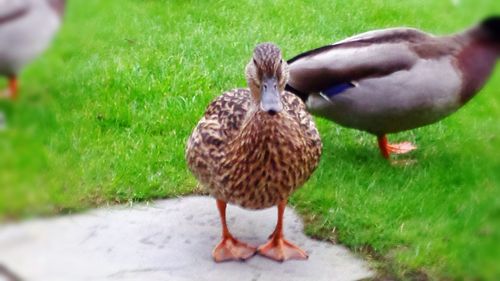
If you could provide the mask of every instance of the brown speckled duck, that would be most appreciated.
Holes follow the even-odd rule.
[[[304,184],[319,163],[322,146],[319,134],[314,123],[303,102],[296,96],[284,90],[288,77],[287,63],[283,61],[278,47],[268,42],[256,47],[252,58],[246,68],[246,76],[249,89],[237,89],[224,93],[213,101],[208,107],[203,118],[199,121],[187,143],[186,156],[189,168],[200,182],[216,200],[222,224],[222,240],[214,249],[212,255],[216,262],[231,260],[245,260],[257,253],[275,260],[281,261],[289,259],[306,259],[307,255],[303,250],[283,238],[283,215],[288,197],[299,187]],[[234,238],[228,230],[225,213],[227,203],[238,205],[250,209],[261,209],[278,206],[278,218],[276,228],[268,242],[257,249]]]
[[[437,122],[459,109],[475,95],[483,86],[492,72],[500,54],[500,16],[494,16],[467,30],[450,36],[435,36],[412,28],[393,28],[368,32],[348,38],[339,42],[303,53],[289,60],[290,77],[287,90],[294,92],[306,102],[308,110],[317,115],[324,117],[344,126],[369,132],[377,136],[380,150],[384,158],[389,158],[390,153],[406,153],[416,148],[413,144],[406,142],[398,144],[388,144],[386,134],[412,129]]]

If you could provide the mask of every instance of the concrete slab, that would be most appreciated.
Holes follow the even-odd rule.
[[[74,281],[81,280],[218,280],[259,281],[270,280],[357,280],[370,277],[372,273],[365,262],[353,255],[344,247],[310,239],[303,234],[301,221],[292,209],[288,208],[285,213],[285,236],[309,252],[310,258],[306,261],[290,261],[279,263],[256,255],[246,262],[213,263],[211,251],[218,241],[220,234],[220,224],[214,200],[208,197],[187,197],[177,199],[158,201],[153,204],[99,209],[82,214],[48,219],[40,219],[14,224],[0,226],[0,267],[18,276],[23,280],[70,280]],[[255,245],[263,244],[274,228],[276,220],[276,208],[259,211],[250,211],[231,206],[227,209],[229,226],[234,235],[242,240]],[[0,280],[9,278],[0,270]]]

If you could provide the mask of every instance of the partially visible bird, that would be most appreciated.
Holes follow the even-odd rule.
[[[11,99],[16,99],[18,92],[18,83],[17,78],[23,67],[42,53],[49,45],[61,24],[65,6],[65,0],[0,0],[0,75],[7,77],[9,81],[8,85],[7,94]]]
[[[331,120],[343,126],[366,131],[377,136],[382,157],[389,158],[391,153],[405,153],[417,148],[412,143],[388,144],[386,134],[405,131],[437,122],[459,109],[473,97],[483,86],[492,72],[500,53],[500,16],[495,16],[486,19],[476,26],[462,32],[448,36],[434,36],[415,29],[407,28],[393,28],[373,31],[354,36],[333,44],[315,49],[301,54],[289,60],[290,78],[286,89],[298,95],[305,101],[309,111],[317,115]]]
[[[299,187],[304,184],[319,163],[322,146],[319,134],[314,123],[303,102],[296,96],[284,90],[288,77],[287,63],[282,60],[281,51],[276,45],[265,43],[257,46],[246,68],[246,76],[249,89],[236,89],[222,94],[209,105],[204,115],[195,128],[187,143],[186,156],[188,167],[199,181],[216,200],[222,223],[222,240],[212,252],[215,261],[247,259],[257,252],[274,260],[301,259],[307,258],[307,254],[298,247],[283,238],[283,215],[288,197]],[[226,222],[226,203],[238,205],[250,209],[262,209],[278,205],[278,221],[275,229],[268,242],[257,249],[234,238],[229,231]]]

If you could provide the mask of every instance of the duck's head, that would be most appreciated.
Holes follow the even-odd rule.
[[[254,100],[259,110],[265,111],[271,115],[274,115],[282,111],[283,106],[281,97],[288,79],[288,68],[287,64],[282,58],[280,49],[275,45],[271,43],[264,43],[256,46],[254,50],[253,56],[246,68],[246,76],[247,82]]]
[[[500,55],[500,16],[491,16],[482,21],[477,28],[475,34],[476,38],[482,42],[496,47]]]

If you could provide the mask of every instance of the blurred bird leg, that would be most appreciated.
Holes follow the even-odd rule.
[[[10,76],[9,79],[9,83],[8,90],[10,99],[15,100],[17,99],[18,93],[18,84],[17,77],[15,76]]]

